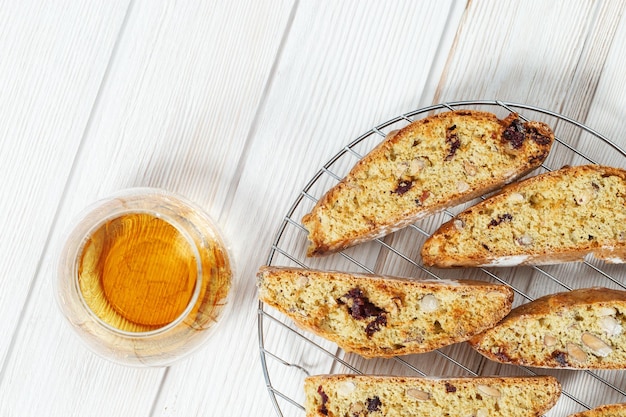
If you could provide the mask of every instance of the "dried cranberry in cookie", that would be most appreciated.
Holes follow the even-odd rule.
[[[598,165],[586,165],[566,168],[536,176],[506,187],[499,193],[464,211],[438,229],[423,245],[421,253],[424,265],[441,267],[510,266],[521,264],[543,264],[582,260],[587,255],[591,254],[607,262],[622,263],[626,261],[626,170]]]
[[[310,241],[308,256],[322,255],[343,250],[348,247],[386,235],[404,227],[424,217],[492,191],[526,174],[539,166],[549,153],[554,137],[550,128],[541,122],[522,122],[515,113],[502,120],[490,113],[464,110],[440,113],[417,121],[390,135],[355,165],[345,178],[321,197],[313,209],[302,220]]]

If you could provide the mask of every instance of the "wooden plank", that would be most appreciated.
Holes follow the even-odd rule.
[[[624,150],[626,149],[626,115],[624,111],[626,107],[626,76],[623,70],[626,60],[622,46],[626,43],[626,18],[623,12],[619,14],[615,13],[615,18],[620,20],[614,38],[610,40],[605,40],[604,44],[608,51],[601,73],[594,79],[595,83],[591,85],[591,94],[593,101],[584,120],[587,125],[605,136]],[[607,158],[603,159],[603,163],[620,166],[626,168],[624,164],[624,156],[615,151]],[[594,144],[590,142],[581,146],[586,152],[591,152]]]
[[[161,187],[183,194],[204,207],[215,217],[219,217],[233,181],[250,126],[263,92],[291,7],[291,2],[194,2],[146,1],[133,4],[83,142],[51,238],[52,244],[46,251],[20,328],[0,388],[0,410],[16,415],[134,415],[150,415],[166,370],[127,368],[110,363],[88,352],[77,340],[57,312],[51,297],[57,251],[76,214],[93,201],[120,189],[133,186]],[[212,379],[199,386],[194,380],[177,387],[197,398],[223,384],[223,379]],[[206,350],[201,361],[218,362],[214,351]],[[60,337],[64,339],[63,344],[52,342]]]
[[[584,56],[583,51],[592,51],[594,46],[602,48],[601,37],[594,38],[593,32],[605,32],[610,34],[615,29],[598,24],[600,3],[590,1],[578,1],[575,8],[568,1],[545,2],[534,0],[529,2],[515,1],[509,2],[506,8],[494,7],[492,2],[486,1],[470,2],[458,32],[455,44],[433,102],[454,100],[495,99],[524,103],[559,111],[562,107],[564,97],[577,72],[577,66]],[[571,30],[554,32],[545,29],[556,26],[571,28]],[[602,66],[602,60],[586,63],[589,69]],[[615,4],[611,10],[603,10],[604,18],[620,9]],[[594,39],[598,43],[585,43]]]
[[[211,344],[182,367],[172,369],[166,378],[162,397],[155,409],[158,415],[191,415],[217,410],[231,410],[232,414],[272,416],[259,362],[258,341],[254,338],[242,340],[240,334],[256,334],[256,306],[255,275],[257,267],[265,262],[278,226],[287,210],[305,184],[326,161],[348,143],[374,125],[418,106],[432,67],[438,66],[437,47],[447,35],[446,23],[451,14],[460,17],[463,5],[437,1],[421,2],[349,2],[303,2],[299,4],[265,102],[262,106],[232,205],[223,222],[227,236],[232,236],[233,249],[238,255],[238,264],[242,265],[235,304],[239,314],[231,314],[223,324],[220,344]],[[301,401],[303,372],[298,365],[312,372],[329,372],[332,365],[325,354],[317,351],[297,337],[276,332],[268,334],[267,344],[282,358],[297,366],[286,366],[270,359],[272,381],[290,397]],[[207,386],[213,381],[225,381],[221,385],[198,396],[184,388],[185,378],[201,381]],[[227,349],[229,358],[237,358],[232,369],[225,369],[209,359],[210,352]],[[302,415],[298,408],[280,399],[285,415]],[[427,23],[438,30],[427,33],[422,30]],[[305,238],[301,235],[296,248],[303,248]]]
[[[3,235],[0,245],[0,266],[4,278],[0,281],[0,364],[4,363],[17,325],[23,319],[20,315],[35,276],[41,269],[40,257],[43,251],[49,248],[49,234],[77,151],[79,147],[128,6],[128,0],[82,4],[70,1],[48,2],[26,1],[17,3],[7,2],[0,9],[0,44],[3,50],[0,65],[0,111],[2,122],[0,129],[0,181],[4,184],[0,188],[0,225]]]

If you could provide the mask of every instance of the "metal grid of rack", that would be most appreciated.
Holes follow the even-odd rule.
[[[389,133],[427,115],[447,110],[470,109],[491,111],[501,118],[514,111],[523,119],[545,121],[555,130],[555,143],[549,156],[541,167],[530,175],[557,169],[562,166],[595,163],[626,167],[626,151],[596,131],[574,120],[554,112],[523,104],[498,101],[464,101],[439,104],[407,113],[374,127],[343,148],[317,172],[297,197],[282,222],[272,244],[267,264],[385,274],[421,278],[469,278],[501,283],[510,286],[515,292],[515,306],[550,293],[594,286],[601,286],[626,290],[626,272],[621,265],[609,265],[591,258],[583,262],[557,265],[453,270],[440,270],[425,267],[420,263],[419,250],[424,240],[441,224],[477,200],[450,209],[420,221],[396,233],[327,257],[306,258],[307,233],[300,221],[323,193],[343,178],[354,164],[381,141]],[[383,374],[434,376],[521,375],[549,374],[557,377],[563,386],[563,392],[558,404],[547,415],[564,416],[602,404],[626,401],[626,374],[622,371],[581,371],[536,369],[491,363],[464,344],[449,346],[429,353],[384,359],[365,359],[353,354],[347,354],[333,344],[296,327],[291,320],[260,302],[258,312],[259,347],[263,372],[270,397],[278,416],[304,416],[302,382],[307,375],[328,373]]]

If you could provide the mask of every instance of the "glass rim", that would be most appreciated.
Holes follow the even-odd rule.
[[[80,234],[80,243],[72,256],[73,260],[71,278],[73,288],[77,294],[83,308],[93,321],[110,332],[123,337],[136,339],[141,338],[146,338],[166,332],[179,325],[191,312],[198,301],[202,287],[203,273],[201,255],[195,242],[191,236],[184,228],[180,227],[180,223],[167,214],[160,213],[154,209],[138,208],[124,208],[115,210],[89,226],[86,232]],[[184,310],[172,321],[156,329],[145,331],[131,331],[119,329],[99,317],[88,305],[80,288],[78,276],[78,266],[88,238],[108,221],[118,218],[130,213],[141,213],[151,215],[165,221],[173,227],[183,236],[193,252],[196,263],[196,277],[194,291]],[[78,231],[81,223],[85,221],[84,217],[76,226],[73,233]],[[92,209],[86,216],[93,213]],[[97,207],[102,207],[106,202]],[[130,319],[125,319],[133,323]]]

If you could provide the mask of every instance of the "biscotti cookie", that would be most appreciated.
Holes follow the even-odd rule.
[[[515,113],[502,120],[490,113],[464,110],[442,113],[417,121],[390,135],[354,166],[347,176],[321,198],[309,214],[301,219],[311,242],[307,252],[310,257],[342,250],[350,246],[383,236],[408,225],[425,216],[472,199],[507,183],[538,167],[548,154],[554,139],[551,129],[541,122],[522,122]]]
[[[261,267],[258,273],[259,299],[292,318],[297,325],[336,343],[347,352],[354,352],[366,357],[388,357],[429,351],[451,344],[464,341],[497,323],[510,311],[513,299],[512,289],[502,285],[466,280],[414,280],[402,278],[291,268]]]
[[[596,165],[583,165],[564,168],[537,176],[506,187],[499,193],[464,211],[440,227],[423,245],[421,254],[425,265],[438,267],[507,266],[522,264],[545,264],[581,260],[588,254],[612,263],[623,263],[626,259],[626,170]]]
[[[569,416],[570,417],[622,417],[626,416],[626,403],[621,403],[619,404],[612,404],[600,406],[596,408],[582,412],[576,413]]]
[[[545,368],[608,369],[626,369],[626,335],[623,330],[626,310],[626,291],[603,288],[589,288],[548,295],[513,309],[507,317],[494,327],[472,338],[469,342],[473,348],[486,357],[497,362]]]
[[[540,416],[555,405],[561,393],[561,387],[556,378],[549,376],[523,377],[474,377],[441,379],[417,377],[366,376],[347,375],[323,375],[308,377],[304,384],[306,417],[341,417],[345,416],[356,417],[376,416],[399,417],[409,416],[424,417],[440,416],[457,417],[475,416],[480,417],[494,416],[507,417]]]

